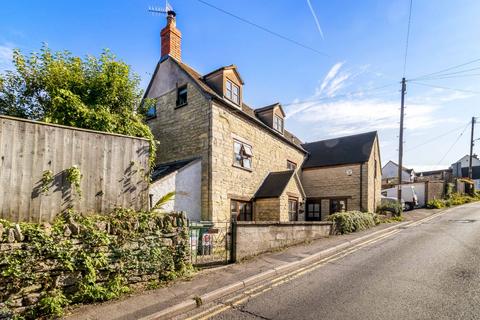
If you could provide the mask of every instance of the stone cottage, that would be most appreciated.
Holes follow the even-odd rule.
[[[177,29],[175,13],[170,11],[167,16],[167,25],[161,32],[161,56],[145,93],[145,97],[157,99],[156,107],[150,111],[147,123],[160,144],[156,156],[157,172],[173,164],[188,163],[192,159],[200,159],[198,186],[201,196],[190,196],[188,205],[191,212],[186,212],[191,219],[207,221],[228,221],[233,217],[238,220],[279,221],[304,220],[306,195],[301,178],[302,165],[309,154],[298,138],[285,129],[285,112],[278,102],[255,110],[243,102],[244,90],[244,81],[235,65],[225,66],[203,75],[183,62],[181,56],[181,32]],[[159,190],[166,191],[162,186],[164,180],[159,179],[152,184],[152,197],[159,199]]]
[[[380,200],[381,184],[382,177],[381,173],[380,154],[377,131],[303,144],[309,154],[302,167],[302,182],[307,197],[306,210],[306,220],[323,220],[327,215],[339,211],[356,210],[374,212]]]

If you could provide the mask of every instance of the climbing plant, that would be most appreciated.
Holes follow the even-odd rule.
[[[73,188],[77,195],[81,197],[81,180],[83,176],[78,166],[75,165],[71,167],[66,169],[66,179],[70,184]]]
[[[45,170],[42,175],[41,184],[41,189],[43,193],[47,193],[50,189],[51,185],[54,180],[53,172],[50,170]]]

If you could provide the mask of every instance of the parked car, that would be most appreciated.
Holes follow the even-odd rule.
[[[413,210],[417,205],[418,207],[418,198],[415,191],[415,187],[411,185],[405,184],[407,185],[402,185],[402,206],[404,202],[405,210]],[[382,196],[390,198],[394,198],[397,199],[397,191],[398,191],[397,187],[393,187],[391,188],[385,189],[381,191]]]

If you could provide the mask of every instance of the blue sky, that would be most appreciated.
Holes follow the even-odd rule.
[[[177,25],[183,34],[183,61],[204,74],[222,65],[236,64],[245,82],[244,101],[255,108],[278,101],[283,103],[288,116],[286,127],[304,140],[309,141],[379,129],[383,163],[397,159],[399,102],[408,15],[409,0],[334,1],[310,0],[311,7],[316,14],[323,37],[315,21],[307,0],[222,1],[207,0],[213,4],[327,54],[322,55],[292,44],[234,19],[195,0],[170,0],[177,14]],[[144,88],[159,58],[159,33],[165,22],[164,17],[147,14],[148,6],[164,6],[164,1],[140,0],[96,1],[2,1],[0,8],[0,70],[8,69],[11,50],[16,47],[25,52],[38,50],[44,41],[54,50],[66,49],[77,55],[97,54],[108,47],[141,77]],[[480,91],[479,71],[471,70],[468,77],[455,74],[443,79],[425,79],[420,82],[428,85],[466,90],[458,91],[424,86],[411,82],[407,83],[405,150],[404,163],[417,169],[430,169],[448,165],[468,152],[470,129],[466,124],[473,115],[480,116],[480,95],[469,91]],[[410,79],[479,58],[480,20],[480,2],[475,0],[437,1],[414,0],[406,76]],[[445,73],[480,67],[479,61]],[[386,85],[383,89],[371,90]]]

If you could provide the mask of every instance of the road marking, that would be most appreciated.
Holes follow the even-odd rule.
[[[328,257],[322,259],[310,265],[305,266],[289,273],[269,280],[267,282],[247,290],[227,300],[221,304],[218,304],[202,312],[187,318],[184,320],[206,320],[235,306],[241,304],[250,299],[273,289],[273,288],[285,283],[289,282],[303,275],[313,271],[329,263],[330,262],[338,260],[357,251],[373,244],[379,241],[392,236],[402,231],[400,230],[394,230],[358,244],[350,248],[341,251]]]

